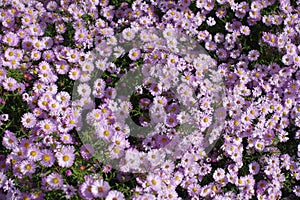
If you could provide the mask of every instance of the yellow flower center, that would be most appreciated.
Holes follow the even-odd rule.
[[[47,130],[51,129],[50,128],[50,125],[49,124],[45,124],[44,128]]]
[[[44,161],[50,161],[50,158],[52,158],[48,155],[44,155],[43,157]]]
[[[57,178],[53,178],[52,182],[55,184],[58,184],[59,183],[59,179]]]
[[[105,136],[109,136],[110,134],[111,133],[107,130],[105,130],[104,133]]]
[[[154,186],[155,185],[157,184],[157,181],[153,179],[151,182]]]
[[[36,151],[31,151],[30,155],[32,156],[36,156],[37,152],[36,154]]]
[[[69,160],[69,156],[68,155],[64,155],[63,157],[63,161],[68,161]]]
[[[28,164],[25,166],[26,170],[30,170],[32,168],[30,164]]]

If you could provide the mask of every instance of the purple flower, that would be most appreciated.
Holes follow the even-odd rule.
[[[89,160],[88,159],[92,156],[94,152],[94,148],[89,144],[84,144],[86,145],[83,145],[80,149],[81,156],[85,159]]]
[[[42,56],[45,61],[48,62],[53,62],[55,58],[55,56],[52,50],[47,50],[45,51],[44,51]]]
[[[75,158],[74,150],[73,146],[63,146],[60,151],[59,151],[55,154],[55,158],[56,157],[58,161],[58,165],[62,167],[67,167],[67,168],[72,166],[74,162]]]
[[[11,132],[7,130],[6,129],[2,142],[3,146],[8,149],[12,149],[16,147],[18,144],[18,140],[13,132]]]
[[[300,186],[298,185],[297,185],[293,187],[293,191],[297,197],[300,197]]]
[[[135,31],[134,33],[133,29],[129,28],[127,28],[123,30],[122,35],[124,38],[125,39],[129,41],[133,40],[133,39],[135,36]]]
[[[166,126],[170,128],[171,128],[175,127],[178,123],[176,115],[177,114],[171,113],[167,115],[166,120]]]
[[[55,158],[53,152],[51,150],[45,149],[46,150],[42,150],[41,153],[42,154],[41,157],[41,162],[40,160],[41,165],[46,167],[50,167],[54,164],[55,160]]]
[[[135,48],[134,48],[130,50],[129,53],[129,58],[134,61],[138,60],[141,56],[141,51],[139,49]]]
[[[91,190],[92,194],[97,198],[101,198],[106,197],[110,189],[110,187],[108,183],[108,182],[105,181],[101,179],[102,180],[98,180],[94,181],[93,186],[92,184]]]
[[[256,162],[254,162],[250,164],[249,167],[249,172],[254,175],[258,174],[260,169],[260,167],[258,163]]]
[[[120,192],[115,190],[111,190],[106,197],[105,200],[125,200],[125,198],[124,194]]]
[[[36,147],[34,146],[32,146],[28,148],[27,152],[27,156],[29,160],[35,161],[39,161],[41,158],[41,154],[40,150]]]
[[[78,191],[81,197],[85,199],[93,199],[94,197],[94,196],[91,190],[93,185],[94,181],[91,177],[85,177],[85,181],[79,186]]]
[[[48,185],[54,189],[60,189],[63,185],[63,180],[61,175],[57,173],[52,173],[46,177],[46,181],[47,185]]]
[[[55,11],[53,10],[57,9],[58,6],[56,2],[54,1],[50,1],[48,2],[46,7],[48,11]]]
[[[5,90],[12,91],[16,90],[18,86],[17,83],[17,82],[14,78],[8,77],[9,78],[4,78],[4,80],[2,84],[3,84],[3,87]]]
[[[74,186],[70,185],[63,185],[62,191],[63,190],[66,196],[66,199],[70,199],[72,196],[76,194],[76,188],[75,190]]]
[[[45,120],[40,121],[38,124],[41,129],[42,130],[47,134],[48,134],[52,133],[55,129],[56,127],[54,123],[50,120],[49,119],[45,119]]]
[[[36,168],[37,167],[33,161],[23,160],[20,165],[20,167],[22,174],[33,174],[35,172]]]
[[[102,167],[104,168],[102,169],[103,173],[108,173],[112,170],[112,166],[108,164]]]
[[[25,113],[22,117],[21,121],[23,126],[26,128],[33,128],[36,124],[37,120],[35,116],[31,113]]]
[[[141,98],[139,102],[140,106],[140,108],[144,110],[148,109],[151,102],[150,99],[146,98]]]
[[[260,54],[259,53],[257,50],[251,50],[250,52],[249,50],[248,59],[251,61],[256,61],[258,58]]]
[[[19,38],[18,37],[15,33],[11,32],[8,32],[2,39],[3,42],[10,46],[17,46],[19,42]]]
[[[3,188],[5,181],[6,183],[7,177],[4,172],[1,171],[0,174],[0,188]]]

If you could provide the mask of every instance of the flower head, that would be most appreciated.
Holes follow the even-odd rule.
[[[63,146],[60,151],[59,151],[55,154],[55,158],[56,157],[58,161],[58,165],[62,167],[71,167],[73,164],[75,159],[74,148],[69,148],[72,146]]]

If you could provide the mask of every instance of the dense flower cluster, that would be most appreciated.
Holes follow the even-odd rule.
[[[300,12],[299,1],[258,0],[254,1],[212,0],[144,1],[140,0],[124,2],[101,0],[62,0],[58,1],[16,0],[0,1],[0,39],[1,43],[0,60],[0,133],[2,139],[0,149],[0,199],[119,199],[248,199],[280,199],[284,197],[300,198],[300,100],[298,94],[300,90]],[[107,150],[110,157],[118,159],[126,152],[126,160],[122,165],[122,171],[117,171],[109,164],[101,162],[94,155],[99,154],[91,144],[83,144],[78,133],[87,122],[96,124],[96,138],[108,142]],[[147,78],[136,88],[132,100],[117,101],[119,92],[113,87],[125,73],[140,67],[143,74]],[[176,33],[182,33],[195,40],[209,52],[210,57],[186,58],[178,56]],[[212,83],[204,78],[205,71],[213,67],[217,68],[212,80],[223,78],[226,89],[219,109],[213,111]],[[130,137],[132,131],[126,123],[127,117],[131,117],[144,128],[156,123],[155,131],[144,140]],[[225,120],[220,136],[213,132],[214,139],[219,139],[212,151],[205,149],[207,131],[216,118]],[[161,31],[172,53],[154,47],[160,43],[158,36],[148,31],[151,27]],[[132,43],[137,34],[144,43],[127,50],[115,44],[121,41],[114,36],[121,35],[122,42]],[[183,124],[197,123],[197,129],[189,132],[185,138],[178,137]],[[168,159],[162,148],[170,144],[175,160]],[[76,92],[80,99],[74,101],[73,82],[79,82]],[[180,82],[175,93],[170,90],[172,84]],[[84,109],[92,110],[86,116],[86,122],[82,118]],[[104,73],[99,77],[94,78],[96,69]],[[95,56],[95,50],[103,58],[92,61]],[[188,112],[182,110],[181,105],[191,108]],[[108,41],[110,48],[102,45],[104,41]],[[112,60],[106,59],[112,55],[119,59]],[[129,173],[131,168],[139,173]],[[147,165],[147,170],[138,171]],[[90,96],[98,101],[93,102]]]

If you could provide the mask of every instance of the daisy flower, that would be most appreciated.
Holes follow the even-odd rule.
[[[12,48],[7,48],[4,55],[6,59],[11,60],[15,59],[16,55],[16,50]]]
[[[38,61],[41,57],[41,52],[37,50],[33,50],[32,52],[31,50],[31,59],[35,60],[33,61]]]
[[[55,27],[57,32],[58,33],[62,34],[66,31],[66,27],[64,23],[57,23]]]
[[[82,71],[91,73],[94,69],[94,64],[92,62],[88,61],[89,62],[85,62],[81,65]]]
[[[129,58],[134,61],[138,60],[141,56],[141,51],[139,49],[135,48],[134,48],[130,50],[129,53]]]
[[[202,130],[205,130],[210,125],[212,121],[212,117],[206,114],[202,114],[199,119],[199,123]]]
[[[81,73],[80,69],[76,68],[72,68],[69,72],[68,74],[70,79],[75,80],[77,80],[81,77]]]
[[[162,181],[160,176],[152,174],[151,174],[147,176],[147,180],[146,185],[149,185],[152,189],[156,191],[160,191],[162,186]]]
[[[44,60],[48,62],[52,62],[54,60],[55,56],[52,50],[47,50],[45,51],[44,51],[42,56]]]
[[[79,61],[79,53],[78,52],[74,50],[70,50],[67,54],[67,58],[69,62],[74,63],[80,62]]]
[[[49,12],[54,11],[56,10],[58,6],[56,2],[54,1],[49,1],[46,7],[48,11],[51,11]]]
[[[173,113],[169,113],[165,120],[165,122],[167,127],[171,128],[175,127],[178,123],[177,119],[177,115]]]
[[[75,158],[74,149],[72,148],[68,148],[70,147],[63,146],[61,150],[55,154],[56,157],[58,161],[58,165],[62,167],[71,167],[73,165]]]
[[[255,145],[254,144],[255,149],[259,150],[257,151],[262,151],[265,147],[265,145],[263,141],[261,140],[256,140]]]
[[[57,99],[59,103],[64,104],[68,104],[69,100],[70,102],[71,97],[69,93],[64,91],[59,92],[56,96],[56,101]]]
[[[300,185],[297,185],[293,187],[293,191],[297,197],[300,197]]]
[[[33,161],[23,160],[20,165],[21,173],[24,174],[33,174],[35,171],[37,166],[35,165]]]
[[[166,28],[163,32],[163,34],[164,38],[168,39],[172,39],[172,38],[176,37],[176,33],[174,28]]]
[[[31,15],[26,14],[26,15],[22,17],[21,21],[23,25],[28,26],[32,23],[34,19],[33,18]]]
[[[220,182],[218,181],[224,180],[225,176],[225,171],[223,169],[219,168],[218,169],[214,171],[213,176],[214,180]]]
[[[16,90],[18,86],[18,84],[16,80],[14,78],[8,77],[9,78],[4,78],[3,85],[3,87],[5,90],[12,91]]]
[[[94,196],[91,191],[91,188],[93,184],[94,180],[90,177],[85,176],[87,177],[85,177],[85,182],[84,182],[79,186],[78,190],[79,190],[78,192],[83,199],[93,199],[94,197]]]
[[[47,185],[48,185],[54,189],[60,189],[63,185],[63,180],[61,175],[57,173],[53,172],[55,173],[52,173],[46,177],[46,181]]]
[[[39,39],[36,38],[32,40],[32,47],[40,51],[43,50],[44,50],[45,44],[44,46],[44,42],[43,44]]]
[[[43,34],[43,32],[42,28],[40,24],[31,24],[31,26],[29,26],[29,29],[32,36],[42,36]],[[44,44],[43,47],[44,49]]]
[[[41,158],[40,163],[41,165],[46,167],[50,167],[54,164],[55,160],[55,159],[54,155],[52,151],[47,149],[45,149],[41,151]]]
[[[104,139],[108,141],[114,134],[114,131],[112,127],[108,125],[98,125],[97,123],[96,128],[97,136],[100,138]]]
[[[44,37],[43,36],[42,41],[44,44],[46,49],[50,49],[53,45],[53,43],[54,43],[52,38],[50,37]]]
[[[66,63],[68,62],[62,61],[59,62],[58,61],[56,65],[55,63],[56,71],[58,74],[66,74],[69,70],[70,66]]]
[[[36,125],[37,121],[35,116],[31,113],[26,113],[22,116],[21,120],[22,124],[25,128],[32,128]]]
[[[257,50],[253,50],[249,51],[248,55],[248,59],[251,61],[256,61],[258,58],[260,54],[259,53]]]
[[[7,114],[1,114],[0,117],[0,121],[7,121],[9,119],[9,115]]]
[[[5,130],[5,133],[3,138],[2,143],[5,148],[13,150],[11,149],[15,148],[18,144],[18,140],[14,133],[7,130]]]
[[[49,93],[55,95],[56,94],[58,90],[58,86],[56,84],[52,83],[47,87],[47,89],[46,93]],[[53,100],[55,100],[54,98]]]
[[[127,142],[124,136],[125,135],[120,135],[123,133],[119,133],[117,132],[112,136],[111,141],[112,143],[117,146],[121,148],[128,148],[129,146],[128,140]]]
[[[88,144],[83,145],[80,149],[80,153],[81,155],[84,159],[88,159],[91,158],[91,157],[94,153],[94,147],[93,149],[92,145]]]
[[[55,129],[56,126],[55,125],[51,120],[47,119],[40,121],[38,124],[41,129],[47,134],[51,134]]]
[[[214,26],[216,23],[215,19],[212,17],[208,17],[207,21],[207,25],[210,26]]]
[[[129,41],[133,40],[133,39],[135,36],[135,31],[134,30],[130,28],[127,28],[123,30],[122,34],[124,38],[124,39]]]
[[[77,91],[80,96],[85,97],[89,96],[91,93],[91,89],[89,85],[85,83],[81,84],[79,84],[77,88]]]
[[[4,172],[2,171],[0,171],[0,188],[2,188],[3,187],[5,182],[6,182],[7,178]]]
[[[63,185],[63,188],[62,189],[66,196],[65,195],[66,199],[70,199],[72,196],[76,194],[76,190],[73,186],[69,185]]]
[[[16,187],[15,189],[15,184],[13,179],[10,178],[8,179],[4,182],[4,186],[3,187],[4,192],[9,192],[9,193],[13,191],[15,191]]]
[[[34,146],[32,146],[28,148],[27,155],[28,159],[34,161],[39,161],[41,158],[41,154],[40,150],[36,147]]]
[[[112,170],[112,166],[108,164],[102,167],[104,168],[102,169],[103,173],[108,173]]]
[[[248,36],[250,33],[251,32],[249,27],[247,26],[242,25],[240,28],[240,32],[244,35]]]
[[[147,154],[147,158],[153,167],[157,167],[158,165],[162,164],[162,161],[163,163],[165,157],[165,153],[163,151],[156,149],[151,149]]]
[[[11,32],[8,32],[7,35],[6,33],[2,39],[3,42],[10,46],[17,46],[19,42],[19,38],[18,37],[15,33]]]
[[[93,195],[97,198],[102,198],[106,197],[110,189],[110,187],[108,183],[109,182],[103,181],[102,179],[100,180],[96,180],[93,184],[91,188],[91,191]]]
[[[107,68],[107,59],[100,59],[96,61],[95,64],[96,68],[102,71],[105,71]]]
[[[73,139],[71,135],[67,133],[63,133],[60,137],[60,140],[65,144],[72,144],[73,143]]]
[[[106,197],[105,200],[125,200],[125,198],[124,194],[120,192],[115,190],[111,190]]]

